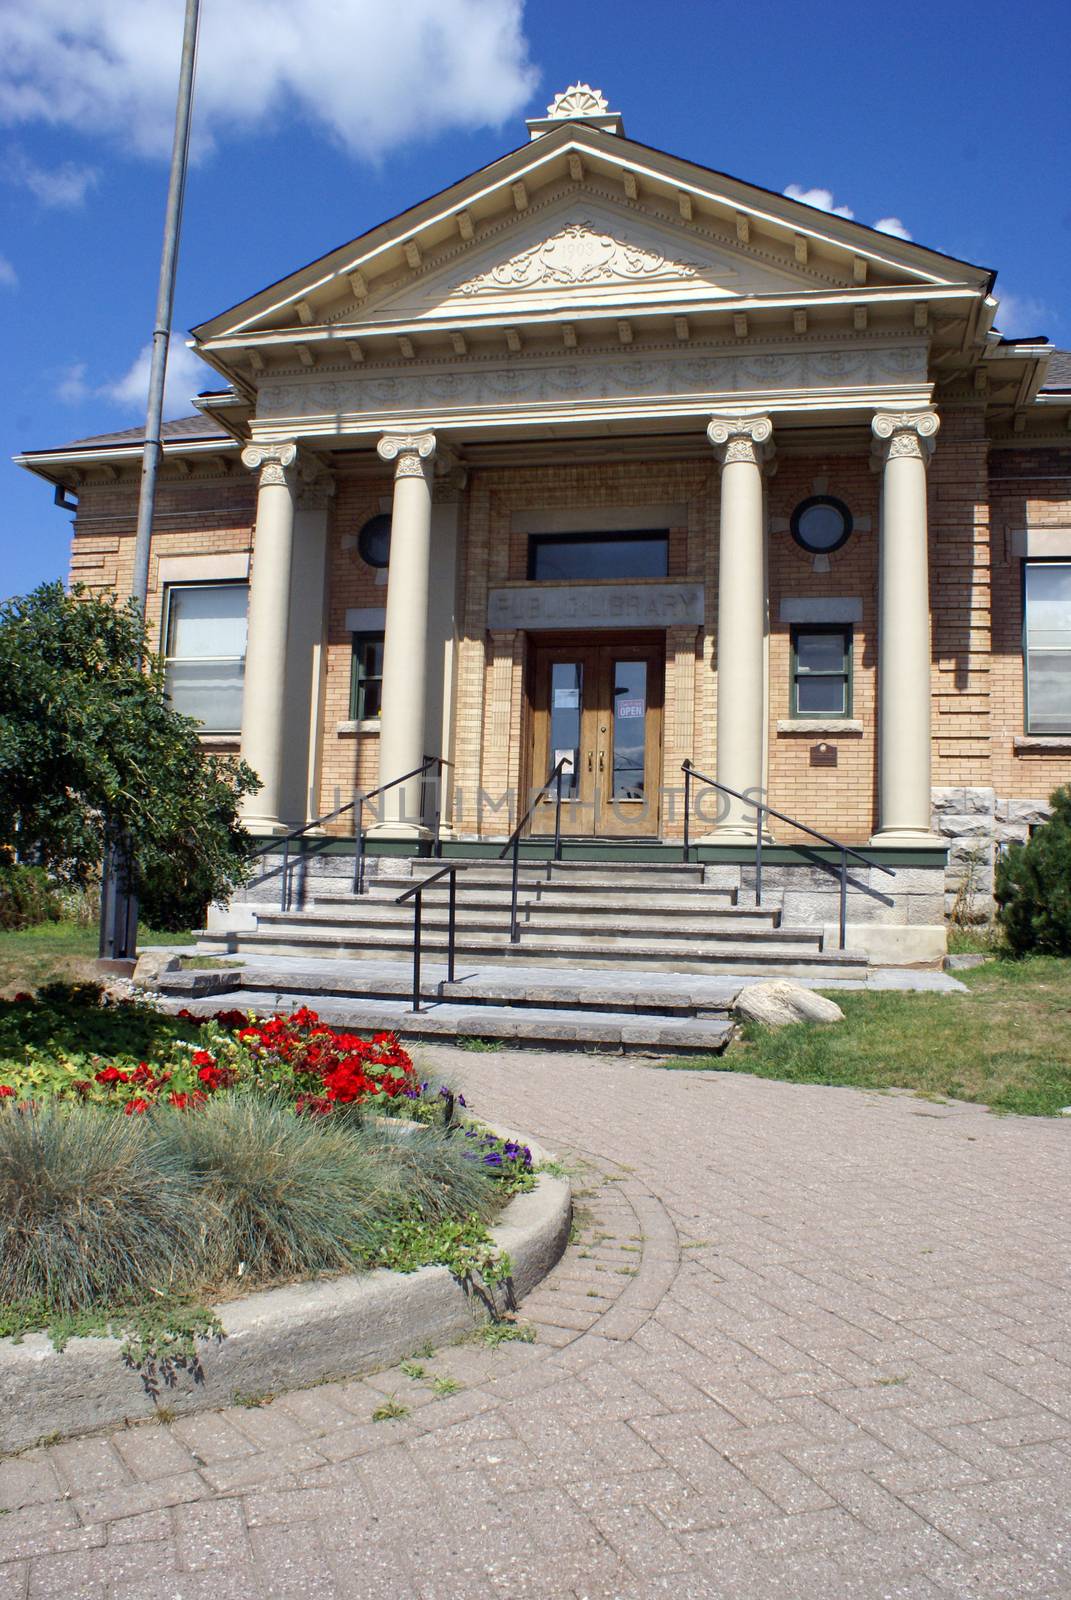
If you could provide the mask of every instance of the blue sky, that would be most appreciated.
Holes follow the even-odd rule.
[[[772,0],[761,6],[708,0],[372,0],[205,0],[195,119],[197,154],[189,185],[174,325],[179,333],[525,140],[523,121],[578,78],[602,89],[633,137],[777,191],[823,191],[865,223],[894,218],[917,240],[998,270],[1004,333],[1043,333],[1071,347],[1071,100],[1065,91],[1071,16],[1066,0],[1032,0],[1014,11],[994,0],[936,0],[928,7]],[[65,571],[70,518],[52,505],[49,487],[9,463],[12,453],[143,422],[146,363],[138,361],[151,333],[183,0],[38,0],[20,11],[0,0],[0,319],[5,379],[0,392],[0,593],[18,593]],[[181,399],[208,385],[177,343],[171,416],[190,411]]]

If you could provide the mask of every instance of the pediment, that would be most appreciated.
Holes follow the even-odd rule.
[[[613,304],[737,297],[814,288],[814,282],[764,264],[704,237],[702,230],[682,227],[584,194],[497,230],[493,239],[478,239],[446,265],[418,275],[362,306],[359,320],[429,319],[479,315],[511,317],[523,313]]]

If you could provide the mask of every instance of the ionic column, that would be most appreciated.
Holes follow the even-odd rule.
[[[431,539],[432,476],[436,439],[432,433],[382,436],[377,448],[382,461],[396,462],[394,484],[385,623],[379,764],[379,784],[387,783],[420,766],[424,756],[426,705],[428,606]],[[420,814],[421,779],[417,778],[387,792],[379,801],[380,819],[369,831],[379,837],[418,839],[427,835]]]
[[[242,452],[242,464],[259,475],[250,594],[241,737],[241,756],[261,778],[261,790],[245,799],[242,809],[244,823],[251,832],[268,834],[285,830],[280,811],[283,772],[287,658],[296,481],[297,446],[292,441],[279,444],[249,445]]]
[[[762,468],[772,454],[772,424],[769,417],[713,417],[706,432],[722,466],[720,514],[717,660],[716,779],[735,790],[761,797],[765,716],[765,665],[764,644],[766,625],[765,537]],[[754,842],[757,816],[752,806],[719,796],[719,814],[722,818],[706,838],[717,843]]]
[[[932,842],[931,815],[931,671],[926,469],[940,421],[933,411],[875,414],[871,426],[880,450],[882,472],[879,571],[878,662],[878,831],[871,842],[885,844]]]

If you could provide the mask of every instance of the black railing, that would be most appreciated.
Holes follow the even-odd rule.
[[[447,982],[452,984],[455,980],[456,913],[457,873],[462,863],[453,863],[413,885],[396,898],[395,904],[400,905],[412,897],[414,904],[412,994],[412,1013],[421,1012],[421,976],[423,896],[424,891],[445,877],[449,877],[447,936]]]
[[[280,868],[280,910],[285,913],[290,910],[291,892],[291,874],[305,857],[300,853],[291,860],[290,846],[296,840],[351,811],[355,811],[355,847],[352,892],[358,894],[364,893],[364,862],[363,811],[367,803],[399,785],[418,777],[425,781],[430,768],[437,768],[440,777],[439,790],[443,768],[450,765],[443,757],[425,757],[420,766],[377,788],[360,794],[332,810],[280,836],[273,836],[252,854],[254,859],[268,855],[282,847],[282,860]],[[433,841],[434,854],[441,855],[440,825],[441,795],[437,803]],[[424,811],[424,785],[422,781],[421,816]],[[265,873],[259,882],[271,874]]]
[[[688,759],[681,765],[684,777],[684,857],[689,860],[690,845],[691,782],[700,782],[751,807],[757,812],[755,851],[755,905],[760,907],[762,896],[763,845],[762,817],[769,816],[778,819],[839,852],[839,948],[846,949],[847,899],[847,863],[849,857],[892,876],[896,874],[892,868],[772,807],[748,794],[744,794],[698,771]],[[830,870],[838,870],[817,856],[817,864]]]
[[[543,786],[535,795],[499,855],[500,861],[512,852],[510,928],[510,944],[519,943],[518,902],[519,870],[519,850],[522,833],[536,807],[552,786],[556,784],[554,841],[552,861],[560,861],[562,854],[561,821],[562,795],[562,780],[565,767],[572,764],[571,757],[563,757],[551,772]]]

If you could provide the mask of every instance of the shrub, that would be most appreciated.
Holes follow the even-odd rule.
[[[1037,829],[1027,844],[1013,844],[997,865],[995,888],[999,919],[1009,946],[1015,954],[1036,953],[1054,955],[1071,955],[1071,789],[1062,786],[1050,798],[1053,814],[1049,821]]]
[[[374,1154],[355,1138],[353,1128],[321,1119],[297,1117],[281,1097],[226,1092],[215,1095],[192,1115],[179,1110],[159,1110],[146,1131],[162,1148],[167,1164],[187,1172],[196,1192],[192,1212],[208,1279],[260,1281],[345,1268],[369,1257],[397,1187]]]
[[[12,863],[0,866],[0,930],[19,930],[46,922],[60,920],[63,908],[61,899],[51,884],[46,872],[41,868]]]
[[[0,1302],[42,1301],[51,1311],[72,1312],[99,1305],[115,1305],[190,1279],[198,1243],[190,1226],[192,1188],[180,1165],[148,1139],[140,1125],[79,1104],[44,1103],[33,1107],[0,1102]]]

